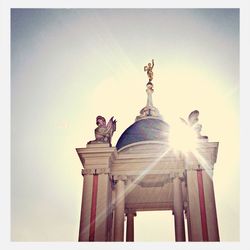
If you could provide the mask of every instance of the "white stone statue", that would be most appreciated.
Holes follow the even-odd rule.
[[[188,117],[188,122],[182,118],[180,118],[185,124],[189,126],[197,133],[197,137],[201,139],[203,139],[201,138],[205,139],[209,138],[206,136],[202,136],[201,133],[202,125],[198,123],[199,111],[197,110],[195,110],[191,112]]]
[[[111,147],[111,139],[113,135],[114,131],[116,131],[116,120],[112,119],[115,117],[111,117],[108,123],[109,124],[106,124],[106,120],[102,115],[101,117],[100,115],[96,117],[96,125],[98,126],[95,130],[95,140],[88,142],[88,144],[99,143],[109,143]]]

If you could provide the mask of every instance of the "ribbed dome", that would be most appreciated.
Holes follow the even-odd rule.
[[[127,128],[120,137],[116,145],[117,150],[119,150],[124,147],[133,143],[145,141],[156,141],[167,142],[168,136],[169,126],[167,123],[160,119],[152,118],[146,118],[137,121]]]

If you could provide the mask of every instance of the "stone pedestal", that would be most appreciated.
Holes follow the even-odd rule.
[[[187,196],[188,204],[187,213],[188,225],[189,237],[189,241],[219,241],[219,235],[217,218],[215,200],[213,186],[213,166],[216,160],[218,145],[217,143],[205,143],[200,145],[200,147],[194,155],[190,155],[187,159],[186,165],[187,187]]]
[[[112,200],[110,172],[110,165],[115,153],[115,148],[110,147],[109,144],[88,144],[86,148],[77,149],[77,152],[83,165],[83,169],[82,172],[84,177],[82,205],[81,210],[81,218],[79,234],[79,241],[110,241],[112,236]]]

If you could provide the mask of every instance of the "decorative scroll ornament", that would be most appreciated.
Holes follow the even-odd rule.
[[[180,118],[184,123],[192,128],[196,133],[198,138],[201,139],[208,139],[208,137],[206,136],[202,136],[201,133],[202,125],[198,123],[199,119],[198,120],[199,115],[199,111],[197,110],[195,110],[191,112],[188,117],[188,121],[187,121],[182,118]]]
[[[88,144],[103,143],[109,143],[111,147],[111,139],[113,135],[113,134],[116,130],[116,120],[114,120],[114,117],[111,117],[108,123],[109,124],[106,124],[106,120],[102,115],[101,117],[100,115],[96,117],[96,125],[98,126],[95,130],[95,140],[89,141]]]

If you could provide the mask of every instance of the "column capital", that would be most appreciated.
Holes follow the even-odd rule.
[[[181,172],[176,172],[170,173],[170,178],[172,181],[177,178],[178,178],[182,181],[184,178],[184,172],[183,171]]]
[[[110,169],[108,168],[91,168],[89,169],[82,169],[82,173],[83,177],[85,175],[92,175],[99,174],[97,175],[102,174],[108,174],[110,173]]]
[[[199,165],[197,165],[193,168],[186,169],[186,171],[200,171],[204,172],[203,171],[207,173],[212,179],[213,177],[214,171],[213,171],[214,169],[209,167],[205,167],[201,165],[197,164]]]
[[[137,216],[137,214],[135,210],[133,210],[127,209],[125,212],[126,216],[132,215],[133,217]]]
[[[113,177],[114,181],[122,181],[126,182],[128,179],[129,178],[125,175],[114,175]]]

